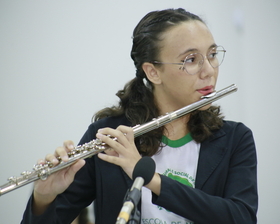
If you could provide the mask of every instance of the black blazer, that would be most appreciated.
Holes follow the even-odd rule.
[[[165,176],[161,176],[162,182],[160,196],[153,195],[152,199],[153,203],[163,207],[170,211],[194,221],[195,224],[251,224],[256,223],[256,215],[258,202],[256,168],[257,164],[255,144],[251,130],[241,123],[225,121],[223,127],[219,130],[215,131],[213,135],[201,144],[198,166],[195,184],[195,189],[180,183]],[[58,196],[43,215],[39,216],[34,216],[31,209],[32,205],[32,195],[29,201],[21,224],[31,224],[35,223],[46,224],[58,223],[63,224],[70,223],[79,213],[81,209],[87,206],[93,201],[95,210],[96,224],[108,224],[115,223],[122,206],[125,194],[132,184],[132,180],[124,173],[120,167],[100,160],[97,156],[86,159],[86,165],[77,173],[74,181],[65,192]],[[90,141],[96,138],[95,135],[98,129],[104,127],[110,127],[115,128],[120,125],[130,125],[125,117],[118,117],[116,118],[106,118],[91,124],[79,143],[82,144]],[[141,206],[139,203],[139,208],[141,211]]]

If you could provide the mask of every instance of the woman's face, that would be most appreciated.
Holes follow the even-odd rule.
[[[200,100],[202,96],[214,91],[218,75],[218,68],[213,68],[205,57],[204,62],[200,71],[193,75],[187,73],[184,69],[180,69],[181,65],[169,64],[163,64],[159,66],[155,66],[160,81],[154,85],[155,87],[155,96],[160,107],[165,112],[171,112],[167,110],[175,110]],[[206,57],[208,55],[212,48],[216,46],[215,42],[211,33],[204,23],[197,21],[188,21],[173,27],[163,34],[163,40],[161,43],[161,50],[159,56],[159,61],[162,62],[181,63],[186,57],[186,56],[192,53],[199,53]]]

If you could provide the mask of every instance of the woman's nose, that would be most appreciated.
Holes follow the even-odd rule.
[[[210,63],[207,57],[205,56],[204,55],[204,59],[202,67],[200,73],[200,78],[203,79],[213,76],[217,71],[218,68],[213,68],[213,67]]]

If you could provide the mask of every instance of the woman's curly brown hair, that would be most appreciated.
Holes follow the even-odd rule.
[[[150,12],[140,21],[134,30],[133,35],[133,44],[131,52],[131,58],[133,59],[136,70],[136,77],[126,84],[123,90],[120,90],[116,95],[120,98],[119,105],[103,109],[95,114],[94,119],[95,121],[108,116],[118,116],[124,114],[131,123],[133,125],[146,123],[159,116],[159,110],[155,102],[153,92],[153,85],[147,78],[145,73],[142,68],[143,63],[153,61],[158,57],[161,48],[162,34],[170,28],[175,26],[183,22],[195,20],[202,22],[204,21],[196,15],[195,15],[180,8],[178,9],[170,9],[159,11]],[[212,106],[206,110],[198,110],[190,114],[190,119],[186,126],[195,141],[202,142],[211,135],[213,131],[220,128],[223,124],[223,118],[220,113],[220,108]],[[140,136],[135,139],[136,144],[139,151],[142,155],[151,156],[157,153],[160,147],[161,150],[161,139],[164,131],[164,127],[159,128],[151,131]]]

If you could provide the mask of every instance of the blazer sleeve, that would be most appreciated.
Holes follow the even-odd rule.
[[[75,177],[74,181],[66,190],[66,191],[56,197],[56,199],[51,203],[47,209],[42,215],[38,216],[34,215],[32,211],[33,197],[33,193],[29,200],[21,222],[21,224],[62,224],[71,223],[77,216],[80,213],[81,209],[87,206],[94,200],[95,196],[95,186],[94,182],[95,178],[94,165],[94,161],[92,158],[88,158],[85,165],[78,171]],[[79,144],[80,145],[87,142],[91,141],[95,135],[96,129],[92,124],[83,136]]]
[[[75,219],[82,209],[89,205],[92,201],[96,199],[96,178],[95,161],[94,156],[86,159],[86,163],[77,173],[73,182],[66,190],[66,191],[59,195],[57,197],[45,212],[45,213],[39,216],[35,216],[32,212],[32,207],[33,195],[31,195],[22,219],[21,224],[62,224],[71,223]],[[108,127],[115,128],[120,125],[130,125],[129,121],[123,115],[118,117],[110,117],[98,120],[97,122],[90,124],[87,130],[82,137],[78,145],[81,145],[90,141],[96,138],[96,133],[99,128]]]
[[[220,143],[215,145],[224,145],[224,151],[221,161],[217,167],[212,173],[201,189],[193,188],[182,184],[165,176],[161,176],[161,191],[159,196],[153,195],[152,199],[153,203],[166,208],[168,210],[193,221],[197,224],[213,223],[218,224],[250,224],[257,223],[256,215],[258,202],[256,169],[257,163],[255,144],[251,130],[239,123],[222,137],[215,141]]]

